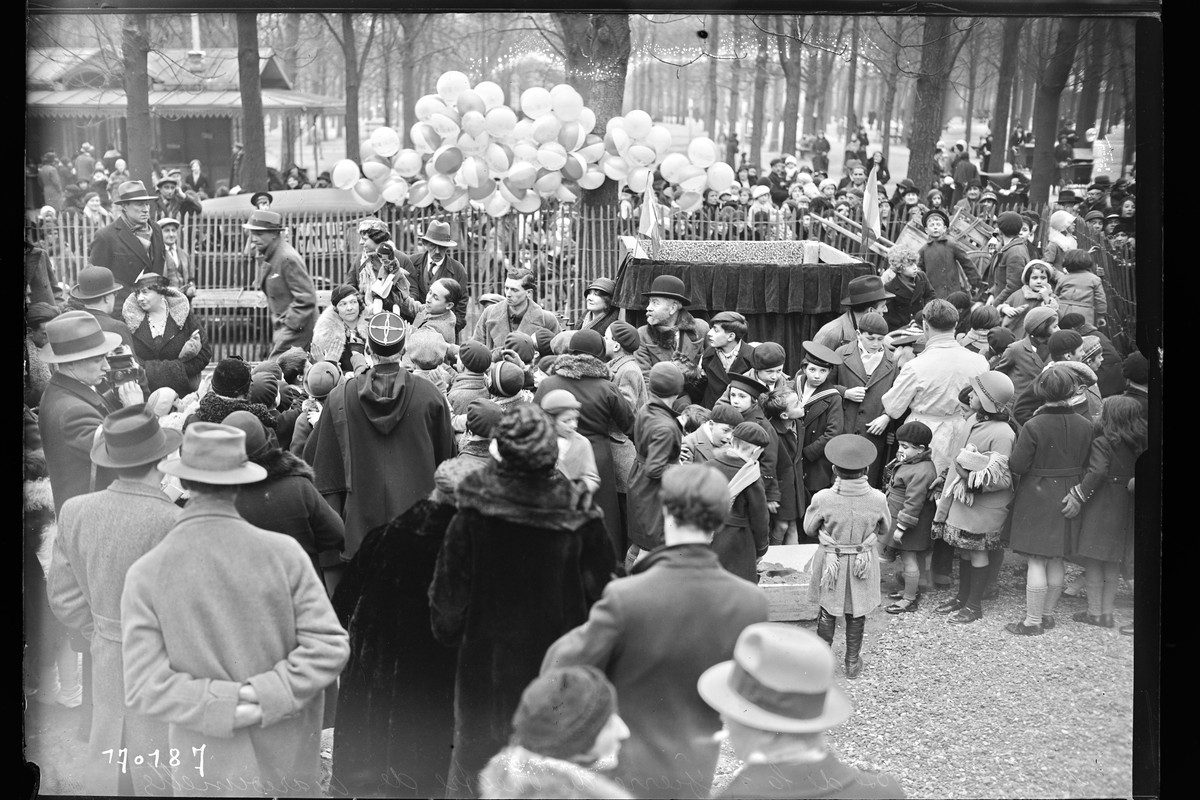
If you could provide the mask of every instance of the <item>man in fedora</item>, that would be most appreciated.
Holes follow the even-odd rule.
[[[130,709],[169,725],[169,748],[179,756],[166,764],[166,774],[140,789],[145,793],[188,792],[213,784],[251,787],[252,794],[318,794],[320,773],[320,739],[325,687],[334,682],[349,656],[349,643],[307,554],[295,539],[255,527],[239,516],[235,504],[240,485],[262,481],[267,470],[247,460],[244,431],[230,426],[197,421],[185,430],[179,455],[158,463],[160,472],[180,478],[191,499],[164,540],[129,567],[120,604],[125,700]]]
[[[357,373],[330,392],[304,451],[310,454],[317,488],[345,523],[345,546],[341,561],[351,561],[367,532],[405,512],[434,489],[434,471],[440,463],[454,455],[451,413],[447,400],[432,382],[410,373],[400,365],[408,325],[394,312],[382,312],[369,319],[367,344],[375,365]],[[325,577],[331,584],[340,578],[335,569],[328,569]]]
[[[466,315],[469,297],[467,272],[463,264],[448,255],[449,249],[457,247],[458,243],[451,238],[449,223],[435,220],[429,223],[421,240],[425,252],[409,256],[411,266],[407,267],[410,278],[411,293],[414,298],[423,298],[427,295],[430,285],[440,278],[453,278],[465,291],[454,307],[456,335],[461,333],[466,323]]]
[[[249,232],[250,244],[261,260],[260,269],[255,285],[265,294],[272,317],[274,335],[269,359],[274,358],[294,346],[307,350],[311,342],[317,315],[315,289],[303,259],[294,247],[283,240],[283,227],[281,214],[272,211],[256,210],[242,227]]]
[[[116,480],[100,491],[70,499],[61,510],[48,579],[48,597],[54,613],[67,627],[80,632],[90,641],[92,717],[83,792],[100,795],[130,794],[155,775],[150,765],[130,759],[127,770],[100,754],[107,748],[124,748],[130,753],[168,752],[167,726],[125,708],[123,660],[121,653],[121,596],[129,566],[158,544],[175,524],[181,511],[162,490],[163,477],[157,463],[180,447],[181,433],[160,427],[157,417],[141,403],[114,412],[105,418],[91,451],[93,464],[116,472]]]
[[[117,282],[122,285],[114,300],[114,307],[121,308],[138,275],[143,271],[163,274],[165,247],[161,231],[156,222],[151,220],[151,204],[157,197],[148,192],[141,181],[125,181],[118,186],[112,198],[116,213],[114,221],[97,232],[91,246],[88,259],[91,264],[108,268]]]
[[[834,351],[846,344],[857,341],[858,321],[861,316],[872,311],[881,315],[887,313],[887,300],[896,297],[885,289],[881,277],[873,275],[855,277],[849,283],[847,295],[841,299],[841,305],[850,307],[844,314],[821,327],[813,339],[814,342]]]
[[[48,343],[38,352],[43,362],[57,366],[41,399],[38,422],[57,512],[69,498],[105,487],[117,476],[105,467],[94,467],[91,457],[94,436],[106,415],[119,408],[95,389],[105,381],[106,355],[122,343],[118,334],[105,332],[91,313],[82,310],[67,312],[47,322],[45,326]],[[141,389],[136,383],[125,383],[117,390],[123,406],[142,402]]]
[[[660,362],[674,362],[683,374],[686,387],[696,387],[701,376],[700,359],[706,344],[708,324],[694,318],[686,309],[690,302],[684,282],[674,275],[659,275],[652,282],[650,291],[643,293],[646,302],[646,323],[638,329],[640,344],[636,357],[645,379],[649,384],[651,367]]]
[[[845,693],[834,683],[834,657],[829,647],[810,630],[780,623],[761,622],[746,627],[737,640],[731,660],[714,665],[701,675],[696,686],[703,700],[721,715],[735,753],[746,763],[719,797],[796,798],[902,798],[906,795],[897,780],[889,774],[866,772],[840,762],[828,747],[824,732],[845,722],[853,713],[853,705]]]
[[[194,191],[186,191],[180,186],[181,178],[178,171],[167,171],[155,183],[158,193],[152,208],[152,215],[156,221],[165,218],[176,220],[183,220],[185,215],[202,213],[201,197]]]
[[[111,270],[97,266],[89,266],[79,271],[77,284],[70,289],[69,296],[95,317],[102,330],[108,333],[114,333],[121,337],[121,344],[132,348],[132,339],[128,326],[112,317],[116,295],[123,287],[114,281]]]

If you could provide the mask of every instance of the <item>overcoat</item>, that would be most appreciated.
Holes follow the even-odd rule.
[[[882,471],[887,451],[886,440],[887,430],[883,435],[876,436],[867,432],[868,424],[886,412],[881,400],[894,383],[900,369],[886,352],[871,374],[868,377],[857,342],[852,342],[839,349],[838,354],[842,356],[842,364],[837,367],[836,383],[845,388],[866,387],[866,396],[862,402],[855,402],[843,397],[842,407],[843,415],[842,433],[852,433],[866,437],[876,446],[878,453],[876,460],[868,467],[867,480],[874,488],[881,488]]]
[[[440,797],[444,789],[454,731],[454,679],[457,650],[436,642],[431,631],[428,591],[443,538],[456,509],[453,505],[422,500],[386,525],[373,529],[365,538],[355,558],[351,560],[332,600],[336,613],[349,634],[350,658],[340,678],[332,777],[339,790],[350,796],[381,794],[409,797]]]
[[[319,794],[320,736],[325,688],[335,680],[349,656],[348,640],[306,555],[296,540],[254,527],[241,518],[232,504],[209,497],[192,497],[175,526],[158,545],[129,568],[121,607],[126,702],[133,710],[169,724],[170,747],[181,751],[176,781],[153,786],[159,792],[171,787],[175,794],[209,795],[206,784],[241,786],[245,780],[255,794]],[[233,729],[239,688],[244,682],[253,686],[264,715],[261,726]],[[194,771],[203,756],[204,779]]]
[[[316,488],[345,521],[344,561],[352,558],[367,532],[394,519],[432,492],[434,469],[453,454],[453,431],[446,399],[431,382],[410,374],[395,363],[382,363],[352,377],[331,391],[304,451],[311,456]]]
[[[801,433],[798,422],[777,418],[769,421],[773,428],[777,445],[777,456],[775,466],[777,484],[779,488],[779,508],[774,516],[777,521],[793,521],[799,519],[802,513],[805,494],[803,479],[803,465],[801,451]]]
[[[813,338],[814,342],[835,351],[847,344],[857,342],[857,328],[852,311],[847,311],[840,316],[822,326]]]
[[[884,544],[901,550],[919,552],[929,549],[932,545],[930,534],[936,508],[936,498],[929,496],[930,487],[938,475],[928,452],[915,461],[897,463],[890,482],[885,488],[888,506],[892,521],[888,536]],[[894,543],[896,525],[903,523],[906,529],[899,543]]]
[[[1009,460],[1010,472],[1021,477],[1013,504],[1011,546],[1013,550],[1028,555],[1059,558],[1074,552],[1082,518],[1067,519],[1062,513],[1062,500],[1070,489],[1079,483],[1087,467],[1093,432],[1091,423],[1069,408],[1043,406],[1021,429]]]
[[[734,497],[724,524],[715,532],[711,546],[724,568],[733,574],[752,583],[758,583],[756,564],[757,557],[765,554],[769,544],[770,520],[761,478],[742,490]],[[746,462],[724,450],[719,450],[709,464],[723,474],[730,482]]]
[[[687,463],[700,464],[709,462],[714,458],[718,445],[714,443],[706,432],[705,425],[696,430],[683,436],[681,443],[681,463]]]
[[[585,623],[560,638],[546,651],[541,670],[574,664],[591,664],[604,670],[620,696],[620,713],[630,730],[630,738],[622,744],[615,776],[636,797],[671,798],[707,797],[720,751],[712,736],[722,725],[718,714],[700,698],[695,686],[702,671],[731,657],[736,640],[746,626],[767,620],[766,597],[758,588],[724,570],[712,549],[699,543],[663,547],[636,564],[629,577],[610,582]]]
[[[490,758],[508,743],[512,718],[525,688],[537,675],[544,650],[565,632],[585,621],[590,607],[600,595],[614,567],[612,550],[597,507],[580,508],[580,493],[553,469],[537,474],[509,471],[497,463],[466,475],[457,488],[458,511],[447,530],[430,590],[433,635],[445,645],[459,646],[455,686],[455,736],[447,796],[473,796],[475,777]]]
[[[600,487],[595,496],[596,503],[603,512],[605,525],[616,552],[624,538],[620,525],[620,517],[617,495],[616,471],[610,446],[610,433],[614,428],[625,434],[633,433],[634,414],[625,398],[610,379],[611,374],[608,367],[596,357],[585,354],[563,354],[555,360],[551,374],[542,381],[533,398],[537,403],[550,391],[561,388],[572,394],[581,404],[578,430],[591,444],[600,481]],[[625,558],[622,552],[615,555],[621,559]]]
[[[652,396],[650,400],[636,415],[633,432],[633,439],[636,450],[636,458],[630,473],[628,496],[629,541],[644,550],[651,550],[661,545],[663,535],[661,498],[661,477],[667,467],[679,463],[682,438],[682,430],[675,411],[659,399]]]
[[[612,381],[629,405],[633,416],[648,402],[649,398],[644,377],[633,354],[623,352],[607,363],[612,377]],[[613,425],[610,429],[609,443],[613,461],[616,480],[616,490],[618,494],[625,494],[628,490],[629,475],[637,452],[627,432]]]
[[[579,322],[579,330],[594,330],[602,336],[604,335],[613,322],[617,321],[620,309],[613,305],[609,310],[600,316],[590,320],[586,314]]]
[[[777,473],[777,461],[779,453],[778,435],[774,426],[766,417],[761,406],[755,401],[746,411],[742,412],[743,421],[756,423],[767,433],[769,442],[760,455],[759,461],[767,502],[778,502],[781,496]]]
[[[864,771],[838,761],[832,752],[823,760],[810,763],[753,763],[743,767],[718,797],[723,798],[786,798],[790,800],[813,798],[825,800],[888,800],[907,796],[898,781],[889,774]]]
[[[829,440],[843,432],[844,417],[841,394],[827,381],[825,385],[818,388],[804,406],[803,435],[801,446],[803,477],[809,499],[815,493],[832,485],[833,481],[832,466],[824,454],[825,445]]]
[[[991,305],[998,306],[1005,302],[1011,294],[1020,290],[1022,285],[1021,276],[1023,270],[1030,259],[1025,238],[1018,236],[999,248],[989,265],[985,279],[990,283],[992,295]]]
[[[909,324],[928,302],[938,296],[925,272],[918,270],[911,280],[898,273],[883,287],[896,296],[888,300],[888,309],[883,315],[889,331],[899,330]]]
[[[1011,379],[1014,386],[1013,398],[1019,398],[1043,369],[1048,359],[1048,349],[1034,344],[1028,335],[1009,344],[1001,355],[994,368],[996,371],[1004,373]]]
[[[640,344],[635,357],[648,387],[649,373],[654,364],[664,361],[674,361],[684,374],[685,390],[695,401],[700,395],[696,388],[700,377],[699,363],[705,344],[707,332],[707,323],[697,319],[684,309],[678,313],[675,330],[665,330],[656,326],[643,325],[637,328]]]
[[[116,319],[109,314],[98,309],[84,307],[80,310],[86,311],[91,314],[96,318],[102,330],[106,332],[117,333],[122,339],[122,344],[133,350],[134,346],[130,328],[123,322]]]
[[[946,523],[961,530],[976,534],[987,534],[1002,531],[1009,516],[1009,508],[1013,498],[1012,479],[1006,475],[1005,479],[985,490],[974,493],[971,505],[948,499]],[[981,453],[991,453],[1008,458],[1012,452],[1016,436],[1011,426],[1006,422],[971,416],[965,434],[954,450],[955,455],[970,443]],[[961,467],[953,462],[948,469],[961,471]]]
[[[1104,436],[1098,435],[1093,439],[1087,470],[1080,484],[1080,490],[1086,501],[1081,513],[1079,539],[1074,552],[1078,556],[1116,563],[1126,561],[1133,548],[1135,495],[1128,490],[1128,483],[1134,477],[1138,453],[1122,442],[1115,446]]]
[[[333,564],[337,561],[336,555],[344,546],[344,522],[315,488],[311,468],[299,457],[281,449],[270,448],[264,453],[252,456],[250,460],[267,469],[267,476],[264,480],[243,486],[236,499],[236,508],[245,520],[256,527],[285,534],[295,539],[308,555],[315,569],[321,574],[319,554],[333,553]]]
[[[552,334],[557,334],[560,329],[559,320],[555,315],[545,310],[533,300],[529,300],[526,310],[517,326],[512,326],[507,303],[498,302],[484,309],[477,322],[472,338],[482,343],[491,350],[501,347],[508,334],[515,330],[536,338],[537,329],[546,329]]]
[[[740,342],[737,353],[727,372],[714,347],[706,347],[701,357],[701,377],[703,393],[699,403],[710,410],[722,396],[729,384],[729,373],[744,374],[752,368],[751,358],[754,350],[748,343]]]
[[[87,752],[87,780],[82,790],[88,794],[113,795],[118,793],[119,764],[100,755],[104,749],[126,747],[129,753],[146,754],[158,750],[168,752],[167,725],[126,709],[121,647],[121,596],[129,566],[158,544],[174,526],[181,512],[158,488],[118,479],[105,490],[73,498],[62,507],[48,579],[48,592],[52,611],[69,628],[81,631],[90,642],[92,719]],[[127,764],[136,790],[154,773],[145,765],[131,760]]]
[[[107,267],[113,274],[114,281],[124,287],[115,294],[114,308],[123,308],[124,301],[131,293],[138,275],[144,271],[162,275],[165,261],[165,247],[160,229],[155,221],[148,222],[151,231],[150,246],[148,250],[133,232],[124,216],[120,216],[113,222],[97,231],[90,247],[88,260],[91,265]]]
[[[1059,302],[1059,317],[1072,312],[1080,313],[1085,319],[1086,323],[1093,326],[1100,320],[1106,318],[1108,309],[1106,293],[1102,281],[1095,273],[1085,269],[1060,275],[1055,292]]]
[[[154,337],[151,332],[147,315],[137,303],[133,294],[127,298],[122,309],[123,319],[132,337],[134,355],[145,371],[149,391],[164,387],[172,388],[181,398],[199,388],[202,371],[211,359],[211,348],[206,331],[191,311],[187,298],[175,290],[164,297],[168,313],[162,337]],[[199,331],[200,349],[192,355],[181,359],[183,349],[193,334]]]
[[[295,249],[280,236],[264,251],[256,286],[265,294],[272,318],[274,337],[271,355],[275,357],[295,345],[306,350],[311,342],[317,314],[315,288],[304,261]]]
[[[969,291],[969,287],[980,284],[980,277],[974,263],[961,246],[944,237],[931,240],[917,252],[918,265],[925,273],[936,297],[944,299],[950,294],[957,291]],[[962,285],[964,275],[969,286]]]
[[[813,497],[805,513],[803,528],[808,535],[815,536],[826,532],[838,546],[863,551],[838,553],[832,545],[822,543],[813,558],[809,596],[830,614],[864,616],[880,604],[879,566],[875,542],[887,534],[891,526],[891,517],[886,499],[882,492],[869,486],[864,478],[839,480],[837,486],[819,491]],[[827,562],[833,558],[837,563],[831,570],[835,579],[828,583],[824,577]],[[866,560],[867,568],[861,576],[855,574],[857,559]]]
[[[91,486],[93,465],[90,455],[96,429],[101,425],[105,416],[117,409],[90,387],[62,372],[54,372],[42,396],[38,414],[38,425],[54,497],[56,513],[69,498],[95,490]],[[95,467],[95,488],[102,488],[116,479],[115,471],[102,467]]]

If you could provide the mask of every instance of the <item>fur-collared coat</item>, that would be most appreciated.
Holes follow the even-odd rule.
[[[496,754],[481,772],[479,778],[481,796],[486,798],[553,797],[568,800],[633,798],[634,797],[603,774],[575,763],[534,753],[519,746],[511,745]]]
[[[48,593],[53,611],[68,628],[81,631],[90,642],[92,722],[88,743],[87,778],[82,791],[99,795],[117,795],[120,765],[101,755],[101,751],[118,745],[140,754],[168,750],[167,725],[126,709],[124,693],[124,672],[121,648],[121,597],[129,567],[158,544],[174,526],[181,512],[158,487],[117,479],[105,490],[73,498],[62,507],[48,582]],[[131,756],[128,764],[137,790],[152,774],[147,764],[137,765]]]
[[[344,523],[315,488],[312,469],[300,458],[284,450],[271,448],[249,459],[268,470],[264,480],[244,485],[238,494],[236,505],[239,512],[247,522],[265,530],[271,530],[291,536],[305,549],[317,571],[321,575],[319,556],[323,552],[343,550],[344,544]]]
[[[443,795],[454,731],[454,681],[457,650],[435,641],[430,625],[429,589],[444,535],[457,509],[452,505],[423,500],[392,521],[371,531],[364,539],[357,556],[351,560],[333,598],[334,609],[350,637],[350,658],[340,678],[333,769],[334,784],[347,795],[384,795],[394,797],[434,797]],[[398,787],[391,777],[392,771],[409,779]]]
[[[167,318],[162,336],[156,338],[151,333],[147,314],[141,309],[133,295],[127,297],[122,308],[122,317],[132,336],[134,355],[145,371],[149,391],[168,386],[181,397],[198,389],[202,371],[211,359],[212,352],[205,329],[191,312],[188,300],[178,290],[168,289],[164,297],[167,307]],[[187,342],[197,331],[199,336],[199,349]]]
[[[700,377],[700,359],[706,343],[707,323],[697,319],[685,310],[679,310],[676,327],[665,330],[657,326],[642,325],[638,330],[640,345],[635,355],[648,387],[650,369],[657,363],[664,361],[674,361],[684,374],[685,389],[689,394],[696,391]]]
[[[348,337],[346,325],[338,313],[336,306],[330,305],[323,310],[318,317],[313,330],[311,347],[320,349],[324,359],[336,363],[343,364],[343,356]],[[368,314],[361,314],[354,327],[362,344],[367,341]]]
[[[614,428],[629,435],[633,431],[634,413],[626,399],[612,382],[609,367],[594,356],[586,354],[563,354],[556,359],[551,369],[551,374],[543,380],[533,399],[538,403],[547,393],[556,389],[565,389],[581,403],[578,431],[591,444],[601,485],[596,495],[596,504],[602,509],[606,528],[613,543],[615,558],[623,559],[624,553],[616,553],[625,536],[621,530],[617,495],[616,472],[609,443],[610,433]]]
[[[544,652],[558,637],[586,620],[590,606],[598,599],[614,568],[613,553],[599,511],[594,505],[581,508],[581,492],[552,469],[536,474],[508,471],[496,463],[466,475],[457,488],[458,511],[446,533],[430,593],[433,634],[443,644],[460,647],[456,673],[454,746],[448,796],[474,795],[474,779],[490,758],[508,743],[513,713],[527,684],[537,676]]]
[[[278,447],[278,439],[275,430],[278,424],[278,415],[264,404],[251,402],[244,398],[232,398],[219,395],[214,391],[210,390],[201,398],[194,411],[184,422],[183,427],[184,431],[192,422],[199,421],[221,423],[231,413],[241,410],[250,412],[263,424],[268,442],[273,447]]]

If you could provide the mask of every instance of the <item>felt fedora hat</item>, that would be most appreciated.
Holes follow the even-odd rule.
[[[171,171],[163,174],[155,181],[156,188],[166,183],[171,183],[177,185],[181,182],[181,178],[178,172]]]
[[[698,693],[706,703],[726,717],[748,727],[769,732],[800,733],[823,731],[845,722],[854,711],[850,700],[834,683],[834,656],[829,646],[812,631],[780,623],[763,622],[746,626],[735,644],[733,659],[716,664],[701,674],[697,684]]]
[[[282,218],[279,213],[267,210],[256,210],[251,213],[247,222],[243,226],[244,230],[277,232],[283,230]]]
[[[111,198],[114,203],[120,204],[137,201],[148,201],[156,199],[156,195],[148,192],[143,182],[139,180],[135,181],[125,181],[120,184],[115,195]]]
[[[44,362],[57,364],[73,362],[105,355],[121,344],[121,338],[118,334],[103,331],[97,319],[89,311],[67,311],[44,324],[49,342],[39,350],[39,356]]]
[[[98,466],[117,469],[157,463],[180,447],[182,435],[179,431],[161,428],[156,415],[144,404],[136,404],[111,413],[103,420],[100,431],[91,449],[91,460]]]
[[[892,298],[896,296],[886,290],[880,277],[872,275],[867,275],[854,278],[850,281],[847,294],[841,301],[842,305],[853,306]]]
[[[449,248],[457,247],[458,243],[450,238],[450,227],[448,223],[441,221],[432,221],[427,227],[422,239],[433,244]]]
[[[233,426],[206,422],[195,422],[188,426],[183,435],[179,455],[161,461],[157,467],[164,474],[208,484],[221,485],[238,485],[252,483],[263,480],[268,474],[264,468],[249,461],[246,451],[246,432]]]
[[[680,278],[672,275],[660,275],[653,279],[650,290],[643,293],[644,298],[663,297],[678,301],[686,308],[690,303],[685,284]]]
[[[100,298],[116,292],[124,288],[121,284],[115,282],[111,271],[107,268],[99,266],[89,266],[79,271],[77,284],[70,289],[70,296],[79,300],[88,300]]]

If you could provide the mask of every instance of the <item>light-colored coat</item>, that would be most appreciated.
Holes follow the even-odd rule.
[[[121,605],[126,703],[133,709],[170,725],[170,745],[182,754],[175,794],[189,793],[188,779],[196,793],[204,793],[205,783],[248,782],[256,792],[318,794],[320,771],[319,745],[325,687],[334,681],[349,657],[348,639],[304,550],[294,539],[254,527],[240,517],[232,504],[195,496],[164,540],[129,569]],[[255,689],[263,714],[262,726],[233,728],[239,689],[246,682]],[[205,773],[202,782],[195,771],[202,747]]]
[[[48,580],[48,594],[52,611],[69,628],[81,631],[89,639],[91,658],[92,722],[88,745],[84,792],[99,795],[117,795],[120,764],[100,755],[104,749],[126,747],[129,753],[147,754],[158,748],[164,755],[168,751],[167,725],[126,710],[121,642],[121,596],[129,566],[158,544],[176,523],[181,511],[158,488],[119,479],[103,491],[73,498],[62,506]],[[132,756],[127,764],[137,788],[154,775],[147,765],[134,763]]]
[[[650,400],[644,376],[634,354],[623,352],[608,363],[612,381],[629,405],[634,415]],[[610,429],[610,447],[616,478],[617,493],[626,493],[628,486],[628,477],[636,456],[636,451],[631,439],[615,425]]]
[[[477,322],[472,338],[482,343],[490,349],[494,350],[502,345],[507,335],[514,330],[527,334],[536,339],[536,333],[539,328],[543,328],[556,335],[560,328],[558,318],[530,299],[528,306],[517,327],[513,329],[509,317],[509,309],[507,303],[496,303],[485,309]]]
[[[265,294],[272,318],[274,333],[272,356],[280,354],[295,345],[307,350],[311,341],[317,314],[315,289],[303,259],[297,251],[280,237],[265,252],[256,284]]]
[[[813,559],[808,599],[817,601],[829,614],[863,616],[880,604],[879,565],[874,541],[887,535],[891,526],[891,518],[885,494],[868,486],[865,478],[847,480],[841,478],[834,487],[816,492],[805,513],[803,526],[806,533],[813,537],[825,531],[839,545],[848,546],[863,545],[863,553],[838,555],[823,543]],[[825,586],[822,579],[827,559],[837,559],[836,580],[832,586]],[[858,558],[868,559],[868,568],[862,577],[854,575],[855,562]]]
[[[974,493],[971,506],[943,495],[938,505],[948,504],[946,514],[939,508],[937,519],[962,530],[978,534],[994,533],[1002,529],[1006,521],[1014,494],[1007,470],[1002,470],[1002,478],[1009,477],[993,486],[985,485],[984,490]],[[980,453],[993,453],[1006,458],[1010,456],[1017,436],[1007,423],[994,420],[979,421],[973,417],[965,438],[958,443],[959,451],[968,444],[973,444]],[[948,469],[961,470],[956,464]]]

